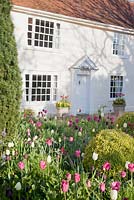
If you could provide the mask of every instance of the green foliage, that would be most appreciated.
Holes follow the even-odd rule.
[[[92,156],[93,152],[96,152],[98,155],[98,159],[95,163],[95,165],[98,169],[99,168],[107,161],[111,163],[111,166],[114,174],[115,171],[123,170],[125,166],[126,161],[128,161],[133,162],[134,158],[134,139],[130,136],[124,133],[119,130],[118,131],[113,129],[112,130],[108,129],[104,130],[103,130],[92,139],[87,146],[85,150],[84,161],[84,166],[86,170],[89,170],[90,167],[94,165],[94,160],[93,162]]]
[[[35,115],[35,113],[32,109],[28,108],[26,109],[24,109],[24,117],[34,117]]]
[[[17,53],[15,39],[13,33],[14,28],[11,20],[10,13],[11,8],[10,1],[8,0],[0,0],[0,114],[0,136],[1,138],[1,133],[4,129],[7,134],[7,137],[3,137],[2,140],[7,140],[8,136],[12,135],[17,131],[17,127],[19,120],[19,113],[21,94],[21,77],[20,72],[18,66],[17,57]]]
[[[134,136],[134,112],[129,112],[125,113],[121,116],[118,118],[117,117],[116,123],[116,127],[129,134]]]

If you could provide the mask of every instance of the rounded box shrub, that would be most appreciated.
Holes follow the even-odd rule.
[[[117,117],[116,123],[116,127],[122,130],[122,131],[127,133],[131,135],[134,135],[134,112],[128,112],[126,113],[125,113],[121,116],[118,118]]]
[[[94,137],[85,148],[84,160],[83,161],[84,167],[86,171],[90,171],[91,167],[95,165],[96,170],[97,169],[101,169],[101,167],[106,161],[110,163],[111,165],[111,170],[110,170],[113,174],[119,171],[124,169],[126,161],[134,162],[134,140],[130,135],[126,134],[120,130],[110,129],[106,129],[104,130],[103,130]],[[98,154],[98,160],[94,161],[92,158],[93,151],[94,152]]]

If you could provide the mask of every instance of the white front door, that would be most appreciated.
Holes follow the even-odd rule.
[[[77,112],[77,114],[79,109],[81,114],[82,113],[88,114],[89,112],[89,76],[87,75],[77,75],[76,84],[76,99],[75,103],[76,101]]]

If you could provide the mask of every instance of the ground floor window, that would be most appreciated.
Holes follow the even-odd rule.
[[[28,101],[56,101],[57,99],[57,91],[58,77],[57,75],[43,74],[25,74],[25,100]]]
[[[123,76],[116,76],[114,75],[110,77],[110,98],[116,98],[119,93],[122,93],[123,87]]]

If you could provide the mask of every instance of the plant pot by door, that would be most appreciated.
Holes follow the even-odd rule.
[[[61,108],[57,108],[57,117],[62,117],[64,115],[69,113],[69,108],[67,107],[59,107]]]
[[[124,113],[125,109],[125,105],[113,105],[113,109],[115,114],[119,116],[120,116]]]

